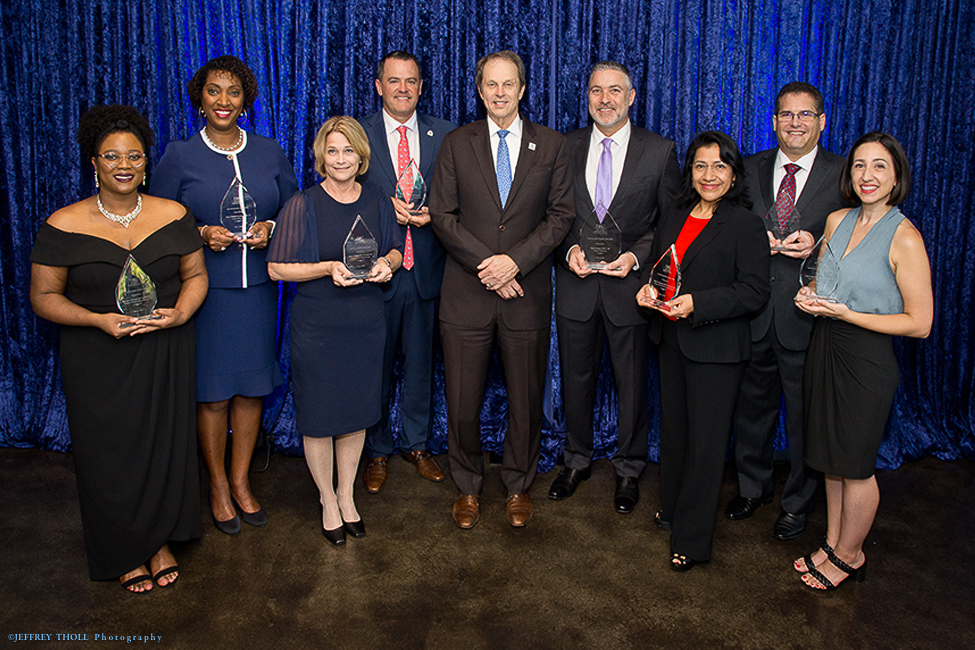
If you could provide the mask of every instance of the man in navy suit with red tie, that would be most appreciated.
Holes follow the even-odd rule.
[[[436,482],[444,481],[444,474],[429,453],[427,444],[432,427],[432,389],[438,306],[444,266],[444,253],[432,231],[428,207],[409,203],[410,191],[414,184],[431,180],[436,158],[443,138],[456,125],[416,111],[422,85],[420,65],[415,56],[405,51],[394,51],[383,57],[378,66],[375,84],[382,101],[382,110],[363,119],[361,123],[367,135],[372,152],[371,165],[362,180],[376,185],[392,199],[400,229],[400,239],[405,242],[403,267],[383,286],[387,329],[382,386],[382,419],[367,430],[365,484],[370,494],[381,491],[387,476],[387,461],[396,447],[390,423],[390,396],[393,371],[398,351],[403,353],[403,383],[401,409],[402,432],[398,444],[401,455],[416,466],[421,477]],[[397,181],[405,192],[405,202],[396,197]],[[411,161],[417,164],[408,170]]]
[[[745,160],[745,184],[755,212],[764,217],[771,209],[777,220],[779,211],[789,214],[793,205],[800,216],[798,230],[778,241],[770,231],[772,297],[751,322],[752,353],[741,384],[734,422],[735,452],[740,494],[731,500],[726,510],[726,517],[733,520],[749,519],[758,507],[773,501],[773,444],[784,397],[791,470],[782,493],[780,513],[773,528],[773,536],[785,542],[804,532],[806,515],[811,508],[816,482],[807,472],[803,460],[803,422],[802,381],[805,358],[813,319],[795,306],[794,297],[799,290],[800,266],[823,233],[828,214],[845,206],[838,187],[845,160],[819,146],[820,135],[825,126],[824,100],[819,90],[807,82],[791,82],[778,92],[772,122],[779,146],[753,155]]]

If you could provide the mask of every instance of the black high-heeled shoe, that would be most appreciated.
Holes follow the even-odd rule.
[[[358,521],[352,522],[348,522],[343,519],[343,528],[348,535],[357,539],[364,537],[366,534],[364,524],[361,519]]]
[[[209,502],[214,523],[217,529],[223,533],[232,536],[237,536],[240,532],[242,527],[240,517],[237,513],[232,519],[222,521],[218,520],[212,512],[212,496],[209,497]]]
[[[268,517],[264,508],[262,506],[256,513],[249,513],[243,510],[243,509],[232,496],[232,502],[243,522],[251,526],[258,527],[263,527],[267,525],[268,521]]]
[[[676,572],[686,572],[690,570],[695,566],[699,564],[703,564],[708,561],[699,561],[677,553],[673,553],[671,558],[670,569]]]
[[[323,534],[326,540],[327,540],[332,544],[337,546],[346,544],[346,536],[344,527],[339,527],[333,530],[323,529]]]
[[[806,571],[798,568],[798,558],[793,564],[794,569],[801,574],[807,573],[810,568],[815,568],[815,565],[812,559],[812,555],[816,552],[814,551],[800,558],[805,562]],[[835,551],[828,543],[825,537],[820,549],[828,556]]]
[[[821,588],[807,583],[803,581],[804,585],[812,589],[819,591],[831,591],[836,589],[843,584],[851,581],[855,583],[860,583],[864,581],[866,576],[866,557],[861,565],[855,569],[840,559],[831,549],[827,554],[828,561],[848,576],[837,584],[833,583],[814,567],[810,568],[808,575],[812,576],[821,586]]]

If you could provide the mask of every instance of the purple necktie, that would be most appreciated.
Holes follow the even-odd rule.
[[[607,137],[602,140],[603,150],[600,155],[597,170],[595,192],[595,208],[599,222],[602,223],[612,198],[612,158],[611,147],[612,139]]]
[[[781,181],[775,202],[775,207],[781,233],[786,234],[785,230],[787,226],[789,218],[794,208],[796,196],[796,180],[795,175],[802,167],[793,163],[789,163],[784,166],[787,175]]]

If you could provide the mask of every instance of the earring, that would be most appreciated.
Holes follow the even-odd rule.
[[[98,173],[96,169],[94,172],[94,181],[96,190],[96,194],[97,193],[100,187],[98,175]]]
[[[239,117],[238,118],[238,122],[241,120],[247,121],[247,110],[243,109]]]
[[[201,107],[199,109],[199,113],[200,117],[205,119],[205,114],[204,110],[201,105]]]

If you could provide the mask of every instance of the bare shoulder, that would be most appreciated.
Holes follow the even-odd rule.
[[[891,245],[891,250],[892,254],[919,255],[927,255],[922,235],[910,220],[904,218],[897,227]]]
[[[60,209],[56,211],[48,217],[47,223],[56,228],[68,232],[81,232],[83,229],[83,224],[89,220],[89,214],[91,209],[93,209],[94,199],[91,197],[83,200]]]
[[[181,219],[187,212],[187,208],[178,202],[163,198],[143,194],[143,209],[145,213],[153,215],[153,219],[161,225],[165,225],[171,222]]]
[[[842,208],[835,211],[828,215],[824,234],[828,238],[842,221],[849,213],[854,208]]]

